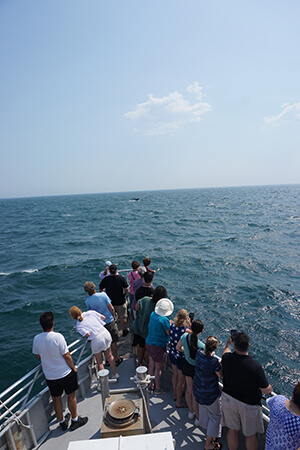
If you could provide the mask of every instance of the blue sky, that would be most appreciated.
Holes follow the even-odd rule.
[[[0,198],[30,196],[163,189],[299,183],[300,125],[300,83],[299,32],[300,2],[268,0],[235,1],[213,0],[160,1],[40,0],[0,0],[0,52],[1,58],[0,81]]]

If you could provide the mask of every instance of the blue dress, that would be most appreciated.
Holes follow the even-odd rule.
[[[183,359],[185,355],[181,352],[176,350],[176,348],[177,344],[181,337],[185,332],[186,328],[185,326],[177,327],[173,324],[171,324],[170,329],[170,335],[169,354],[175,359]]]
[[[285,403],[287,399],[283,395],[278,395],[267,400],[270,411],[270,422],[267,429],[266,436],[266,443],[265,450],[297,450],[300,445],[300,417],[293,414],[286,408]]]

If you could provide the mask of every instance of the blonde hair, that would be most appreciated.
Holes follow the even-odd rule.
[[[187,310],[183,309],[182,309],[178,311],[174,320],[174,324],[176,327],[183,326],[188,326],[189,324],[189,318]]]
[[[213,336],[208,336],[206,340],[205,347],[205,352],[206,356],[210,356],[218,347],[218,345],[219,341],[218,341],[217,337]]]
[[[76,320],[78,319],[81,322],[83,319],[82,315],[82,311],[76,306],[72,306],[69,310],[70,317]]]

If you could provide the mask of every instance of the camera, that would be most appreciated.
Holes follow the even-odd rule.
[[[233,329],[230,331],[230,335],[233,342],[234,340],[234,338],[237,333],[237,330],[236,329]]]

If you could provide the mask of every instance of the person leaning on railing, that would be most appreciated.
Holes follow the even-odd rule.
[[[264,371],[261,365],[248,354],[248,350],[250,346],[250,340],[247,334],[242,332],[238,332],[233,339],[229,335],[223,354],[222,360],[223,382],[222,405],[222,425],[228,427],[227,439],[228,447],[232,450],[237,450],[239,443],[239,431],[241,428],[245,437],[245,441],[247,450],[257,450],[258,444],[256,433],[264,433],[264,430],[261,403],[262,393],[269,394],[272,392],[272,388],[267,379]],[[234,346],[234,352],[231,352],[232,343]]]
[[[219,377],[222,378],[222,369],[219,359],[214,355],[218,347],[218,339],[214,336],[208,336],[205,343],[205,350],[198,350],[196,354],[195,363],[195,373],[193,381],[193,392],[195,399],[199,405],[199,419],[196,424],[205,429],[206,433],[205,450],[220,450],[223,445],[215,440],[221,437],[221,394],[219,386]]]
[[[295,450],[300,450],[300,382],[298,382],[293,391],[292,399],[290,401],[282,395],[277,395],[272,397],[267,400],[267,403],[270,409],[270,421],[267,429],[265,450],[280,450],[284,449]]]

